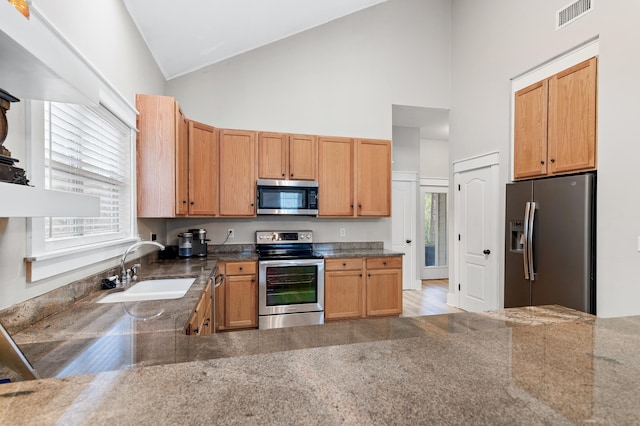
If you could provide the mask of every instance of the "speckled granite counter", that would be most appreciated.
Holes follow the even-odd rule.
[[[144,267],[140,278],[194,276],[197,280],[182,300],[107,305],[94,303],[105,293],[93,293],[70,308],[19,332],[13,337],[44,380],[0,385],[0,416],[3,424],[19,425],[78,424],[492,424],[640,424],[640,367],[636,356],[640,346],[640,317],[602,319],[556,306],[511,309],[481,314],[465,313],[408,318],[372,318],[285,329],[253,330],[196,337],[183,334],[187,319],[216,261],[255,260],[252,250],[214,253],[210,258],[167,261]],[[336,257],[399,255],[378,248],[333,250]]]
[[[0,385],[0,414],[5,425],[53,424],[448,424],[639,424],[640,370],[636,352],[640,349],[640,317],[601,319],[559,307],[535,307],[480,314],[466,313],[410,318],[377,318],[275,330],[258,330],[199,337],[184,336],[155,345],[145,339],[145,321],[131,320],[138,328],[127,338],[104,343],[99,339],[78,347],[78,353],[95,352],[105,358],[125,359],[125,364],[144,365],[142,346],[153,345],[157,351],[190,361],[27,382]]]

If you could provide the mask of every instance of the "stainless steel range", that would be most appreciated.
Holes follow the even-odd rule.
[[[276,328],[324,323],[324,258],[313,252],[312,231],[286,231],[282,232],[266,231],[256,231],[256,241],[259,263],[258,297],[259,301],[259,328]]]

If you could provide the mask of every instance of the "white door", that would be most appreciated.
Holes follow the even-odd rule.
[[[415,242],[416,216],[417,179],[409,180],[396,180],[395,173],[392,185],[392,250],[403,253],[403,290],[412,289],[421,289],[421,284],[417,277]]]
[[[499,286],[497,274],[498,262],[497,231],[496,227],[497,209],[497,177],[491,167],[485,167],[459,173],[457,181],[458,185],[457,192],[458,209],[456,235],[458,246],[457,285],[459,293],[459,305],[463,310],[476,312],[498,309],[498,294]]]

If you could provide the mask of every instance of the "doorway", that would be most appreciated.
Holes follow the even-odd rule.
[[[420,194],[420,237],[422,242],[420,256],[421,265],[420,276],[422,280],[448,278],[447,210],[448,179],[421,179]]]

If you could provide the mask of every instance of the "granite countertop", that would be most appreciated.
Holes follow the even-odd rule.
[[[316,249],[315,252],[320,254],[327,258],[342,258],[365,257],[379,257],[398,256],[402,256],[405,254],[398,252],[394,251],[385,249]]]
[[[640,375],[637,352],[640,347],[640,317],[601,319],[558,306],[510,309],[486,314],[462,313],[410,318],[383,318],[348,321],[286,329],[246,331],[180,339],[156,347],[157,352],[191,352],[191,361],[0,385],[0,410],[4,423],[13,425],[50,424],[275,424],[505,424],[639,424],[640,408],[637,404]],[[97,345],[104,356],[138,358],[137,345],[125,346],[116,345]]]
[[[370,318],[283,329],[239,331],[202,336],[186,336],[183,329],[216,261],[253,260],[249,253],[226,254],[200,259],[165,261],[143,268],[140,279],[194,276],[196,281],[183,299],[122,304],[95,304],[105,292],[97,293],[76,303],[71,309],[58,313],[14,335],[15,340],[43,379],[0,385],[0,414],[5,424],[127,424],[133,422],[141,424],[490,424],[639,424],[640,366],[636,359],[640,344],[640,317],[604,319],[557,306],[518,308],[486,313],[461,313],[420,317]]]

